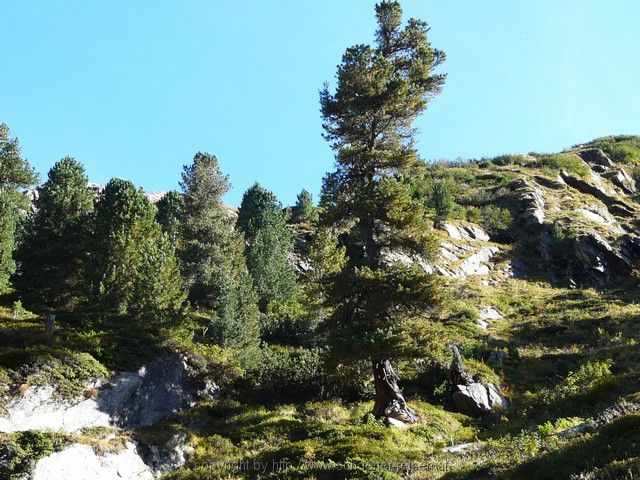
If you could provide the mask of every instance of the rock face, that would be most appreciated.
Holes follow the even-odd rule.
[[[0,432],[13,432],[25,430],[50,430],[70,432],[76,432],[83,428],[90,427],[108,426],[110,422],[109,412],[103,411],[97,399],[86,399],[74,404],[74,403],[60,400],[55,397],[54,387],[50,385],[41,387],[31,387],[21,396],[13,398],[5,407],[6,416],[0,417]]]
[[[476,378],[471,376],[466,370],[458,346],[452,346],[453,358],[450,370],[450,374],[451,380],[454,385],[454,390],[452,395],[453,401],[459,411],[469,416],[478,417],[491,413],[499,412],[508,408],[508,401],[500,392],[499,388],[495,385],[483,382]]]
[[[624,254],[622,250],[613,247],[597,233],[591,231],[591,233],[580,235],[576,238],[574,246],[576,258],[580,261],[583,269],[592,279],[599,283],[604,283],[610,281],[618,275],[626,275],[630,273],[632,269],[632,260]]]
[[[456,239],[472,240],[489,241],[490,239],[489,235],[485,231],[478,227],[473,225],[466,225],[462,226],[449,224],[444,224],[443,228],[448,234],[451,238]]]
[[[116,407],[113,416],[115,425],[130,428],[151,425],[162,419],[169,417],[181,410],[192,405],[196,391],[196,386],[189,377],[186,359],[176,353],[170,353],[155,359],[138,372],[138,385],[131,391],[129,396]]]
[[[116,453],[106,453],[98,456],[90,446],[78,443],[72,444],[61,451],[39,460],[36,464],[31,480],[140,480],[145,480],[154,478],[152,471],[142,460],[133,443],[127,442],[124,450]]]
[[[0,432],[12,432],[26,430],[46,430],[76,432],[83,428],[116,425],[126,427],[147,426],[172,415],[178,411],[191,405],[197,390],[188,375],[185,360],[176,353],[169,353],[152,361],[137,372],[124,372],[114,376],[110,382],[103,384],[86,385],[99,391],[95,398],[69,400],[57,398],[53,385],[29,388],[23,394],[12,399],[4,408],[4,415],[0,416]]]
[[[591,183],[574,176],[563,170],[560,173],[560,178],[568,185],[583,193],[593,196],[603,202],[611,214],[629,218],[635,214],[634,209],[625,203],[619,200],[612,195],[601,185]]]
[[[522,215],[526,225],[530,227],[539,227],[543,225],[545,220],[545,200],[539,188],[523,179],[518,179],[510,184],[509,188],[516,193],[518,200],[523,211]]]
[[[579,156],[595,171],[609,180],[626,194],[634,194],[636,191],[636,184],[632,177],[621,167],[617,167],[607,155],[600,149],[594,148],[582,150],[578,152]]]

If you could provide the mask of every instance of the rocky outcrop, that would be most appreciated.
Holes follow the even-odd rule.
[[[619,188],[626,194],[632,194],[636,193],[636,186],[635,181],[622,167],[617,167],[613,161],[600,149],[594,148],[589,148],[578,152],[579,156],[596,172],[606,178]]]
[[[624,217],[632,217],[635,213],[634,208],[619,200],[608,192],[602,185],[597,185],[594,183],[590,183],[571,174],[563,170],[560,173],[560,178],[570,186],[581,192],[592,196],[598,199],[604,203],[610,213]]]
[[[191,405],[197,393],[197,387],[188,374],[186,361],[180,354],[172,352],[157,358],[141,368],[138,372],[125,372],[115,375],[110,382],[87,384],[87,392],[94,392],[90,398],[62,399],[57,396],[53,385],[29,387],[22,395],[16,396],[4,406],[4,412],[0,417],[0,432],[12,432],[26,430],[46,430],[76,432],[84,428],[114,425],[126,427],[134,427],[150,425]]]
[[[488,414],[502,411],[508,408],[508,400],[501,393],[499,388],[492,384],[481,381],[479,378],[471,376],[466,370],[458,346],[452,346],[453,358],[450,370],[450,377],[454,387],[452,398],[454,403],[459,411],[464,414],[475,417],[479,417]]]
[[[477,226],[473,225],[458,225],[448,224],[444,223],[443,228],[451,238],[455,239],[471,241],[474,240],[487,241],[491,240],[489,236],[484,230]]]
[[[632,269],[632,259],[628,257],[622,249],[615,248],[611,245],[597,233],[593,232],[585,234],[579,235],[575,240],[574,246],[576,259],[578,260],[583,271],[598,283],[602,284],[610,281],[620,275],[626,275],[630,273]]]
[[[138,371],[138,384],[136,388],[131,390],[130,396],[116,407],[113,413],[113,421],[116,425],[129,428],[151,425],[162,419],[166,418],[193,404],[197,389],[194,381],[190,378],[186,358],[175,352],[171,352],[155,359]]]
[[[524,179],[517,179],[508,186],[516,195],[523,212],[522,215],[526,225],[530,227],[539,227],[543,225],[545,220],[545,200],[541,190]]]
[[[613,422],[619,418],[627,415],[640,413],[640,402],[633,402],[623,401],[610,406],[593,417],[586,420],[586,421],[565,430],[558,432],[556,435],[563,437],[570,437],[584,433],[591,433],[596,431],[600,428]]]
[[[78,443],[71,444],[61,451],[41,459],[36,463],[31,480],[141,480],[146,480],[154,478],[152,470],[142,460],[134,443],[127,442],[124,449],[118,452],[106,453],[98,455],[90,446]]]

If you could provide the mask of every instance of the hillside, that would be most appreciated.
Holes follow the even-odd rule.
[[[325,371],[321,346],[297,340],[304,326],[293,311],[275,312],[280,322],[271,328],[257,365],[243,371],[231,350],[207,342],[202,321],[207,312],[192,311],[179,326],[152,328],[122,319],[107,325],[92,323],[90,311],[59,316],[54,335],[46,334],[41,312],[26,312],[7,295],[0,320],[0,439],[0,477],[14,480],[33,475],[34,480],[73,478],[90,469],[97,478],[130,478],[199,479],[231,478],[540,479],[634,479],[640,472],[640,299],[636,266],[640,260],[639,197],[635,186],[640,177],[640,137],[606,137],[553,154],[506,155],[477,161],[430,164],[413,185],[413,195],[424,202],[431,218],[435,215],[431,192],[435,183],[446,182],[455,202],[445,218],[435,225],[439,253],[431,260],[409,256],[398,250],[385,251],[388,261],[415,264],[443,280],[447,299],[423,321],[428,337],[418,357],[399,362],[399,384],[421,420],[417,424],[386,423],[371,416],[372,383],[353,377],[355,371]],[[452,396],[458,373],[451,365],[453,344],[461,352],[467,384],[496,385],[507,400],[502,410],[470,416]],[[289,223],[294,236],[296,270],[302,278],[315,268],[308,252],[317,227],[313,221]]]

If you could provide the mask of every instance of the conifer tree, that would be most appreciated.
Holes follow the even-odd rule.
[[[38,196],[34,203],[34,209],[27,220],[22,242],[16,253],[18,271],[14,283],[24,304],[30,309],[69,309],[77,302],[81,289],[83,261],[85,257],[87,218],[93,207],[94,193],[88,188],[88,180],[83,166],[73,158],[66,157],[55,164],[48,173],[48,179],[38,190]]]
[[[15,262],[13,258],[13,254],[16,244],[17,230],[22,211],[27,210],[29,201],[21,190],[36,183],[38,179],[35,172],[26,160],[21,155],[19,142],[17,138],[10,138],[9,127],[5,124],[0,124],[0,292],[5,291],[9,285],[9,280],[15,269]]]
[[[189,288],[189,298],[195,306],[209,309],[213,312],[212,325],[216,340],[223,345],[239,349],[244,360],[248,362],[257,348],[259,337],[257,298],[245,263],[243,238],[234,228],[233,220],[222,203],[222,197],[230,188],[228,177],[221,172],[216,156],[206,153],[197,153],[191,165],[185,166],[182,174],[183,208],[180,258],[183,274]]]
[[[157,209],[156,219],[162,229],[168,236],[174,246],[179,250],[179,245],[182,225],[181,224],[184,206],[182,197],[180,193],[176,191],[168,191],[160,200],[156,205]]]
[[[292,210],[292,219],[299,222],[304,220],[311,221],[317,221],[317,213],[313,203],[313,198],[311,193],[308,190],[304,189],[297,195],[297,200]]]
[[[422,166],[415,149],[413,121],[427,106],[430,99],[440,91],[445,77],[432,72],[444,59],[444,54],[432,48],[427,38],[427,24],[412,18],[405,27],[401,26],[401,7],[397,2],[383,1],[376,6],[377,28],[375,46],[359,45],[347,49],[338,68],[335,94],[330,92],[327,84],[321,92],[321,109],[326,138],[336,153],[336,170],[324,179],[322,202],[324,212],[320,223],[340,230],[347,247],[347,263],[329,282],[327,297],[332,313],[321,326],[336,364],[369,360],[373,369],[376,397],[373,413],[378,417],[388,416],[410,423],[417,421],[416,413],[407,404],[398,387],[391,361],[413,354],[423,333],[425,316],[440,297],[435,279],[416,265],[396,261],[387,253],[400,251],[409,256],[428,256],[436,249],[422,202],[411,197],[410,180]]]
[[[93,220],[90,256],[89,275],[92,280],[93,293],[92,304],[98,307],[102,314],[125,315],[158,323],[164,323],[175,319],[180,312],[185,298],[181,285],[180,274],[172,245],[155,220],[155,209],[142,190],[136,188],[131,182],[113,178],[106,186],[97,203]]]
[[[248,269],[252,277],[258,295],[261,309],[265,311],[270,302],[275,301],[285,302],[291,299],[295,291],[296,285],[296,274],[290,259],[293,248],[292,237],[286,226],[282,206],[274,194],[256,183],[245,192],[240,206],[237,223],[237,228],[243,233],[246,244],[245,253]]]

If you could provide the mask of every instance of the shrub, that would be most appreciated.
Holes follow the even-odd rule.
[[[267,345],[261,349],[260,356],[255,367],[248,372],[246,380],[250,389],[259,398],[272,397],[313,398],[318,396],[322,393],[324,386],[324,377],[320,352],[318,349],[312,349]]]
[[[578,156],[566,154],[547,154],[537,157],[536,166],[540,168],[548,168],[554,170],[566,170],[581,177],[588,175],[590,169]]]

